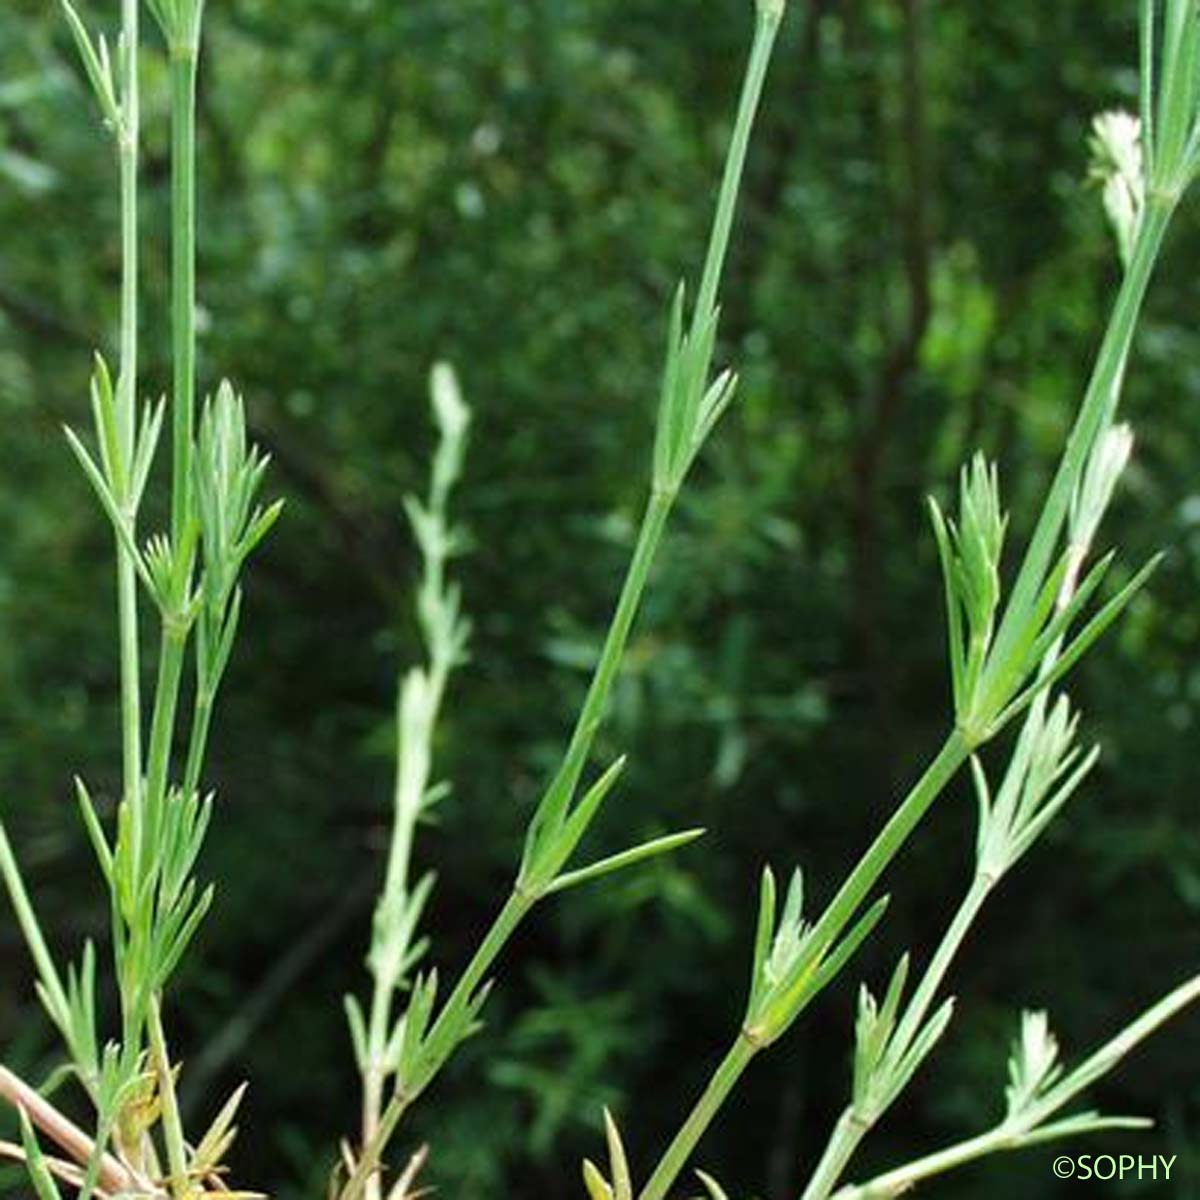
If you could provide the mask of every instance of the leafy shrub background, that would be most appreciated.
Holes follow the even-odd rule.
[[[663,300],[700,243],[743,52],[748,0],[446,0],[438,5],[225,0],[211,5],[201,96],[201,385],[227,371],[242,384],[289,510],[259,562],[213,748],[223,806],[205,863],[222,888],[179,993],[185,1089],[253,1079],[238,1175],[286,1196],[316,1195],[334,1139],[352,1127],[355,1083],[339,998],[357,985],[388,813],[394,672],[414,651],[408,600],[416,562],[399,509],[426,469],[425,373],[435,355],[455,360],[477,416],[461,509],[476,544],[459,569],[478,632],[444,724],[440,766],[456,787],[420,850],[440,874],[433,912],[439,958],[459,963],[508,882],[524,820],[583,688],[634,526],[661,353]],[[1089,115],[1133,95],[1131,4],[938,5],[915,0],[794,0],[753,151],[731,265],[724,333],[744,365],[742,397],[672,526],[606,737],[632,754],[617,819],[648,834],[702,822],[708,843],[543,909],[515,945],[485,1033],[456,1061],[411,1128],[431,1141],[447,1195],[572,1196],[604,1102],[620,1108],[633,1155],[661,1144],[694,1093],[740,1003],[753,885],[764,857],[803,861],[815,889],[830,885],[932,745],[946,703],[939,579],[921,502],[978,443],[1001,459],[1017,519],[1042,478],[1079,391],[1117,270],[1096,197],[1082,186]],[[1140,438],[1134,469],[1109,531],[1135,561],[1165,543],[1172,553],[1147,594],[1073,685],[1104,748],[1103,767],[1057,831],[997,898],[951,989],[971,998],[928,1077],[883,1127],[862,1166],[985,1120],[998,1098],[1013,1008],[1046,1004],[1084,1046],[1171,984],[1200,951],[1200,834],[1196,833],[1200,522],[1200,340],[1195,331],[1199,234],[1194,205],[1183,209],[1150,297],[1125,408]],[[113,793],[118,769],[109,540],[57,429],[85,412],[87,350],[112,338],[119,253],[106,143],[91,129],[72,51],[53,5],[17,0],[0,11],[0,796],[52,926],[71,938],[104,922],[84,840],[71,815],[70,772]],[[786,1198],[845,1094],[851,1015],[849,981],[835,987],[747,1083],[705,1146],[730,1186]],[[973,803],[963,785],[901,861],[887,944],[868,945],[851,976],[883,974],[896,944],[925,948],[967,874]],[[1194,1018],[1150,1045],[1103,1089],[1107,1109],[1157,1114],[1161,1129],[1130,1141],[1132,1151],[1178,1153],[1200,1190],[1199,1094],[1178,1066],[1200,1056]],[[52,1065],[14,926],[0,927],[0,1034],[14,1064],[37,1074]],[[1056,1194],[1046,1155],[986,1163],[948,1185],[965,1198]],[[146,255],[145,386],[166,384],[166,247]],[[167,203],[161,122],[147,122],[147,208]],[[146,51],[147,106],[164,105],[162,61]]]

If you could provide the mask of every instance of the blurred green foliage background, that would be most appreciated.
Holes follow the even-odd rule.
[[[236,1161],[240,1179],[287,1198],[320,1195],[337,1138],[353,1129],[357,1099],[340,997],[357,988],[388,818],[394,676],[417,650],[409,606],[415,565],[400,498],[422,484],[430,441],[424,380],[435,356],[455,361],[477,417],[460,508],[474,545],[459,567],[476,630],[473,664],[457,679],[438,750],[454,792],[419,848],[439,878],[432,911],[438,963],[460,965],[509,882],[525,819],[568,728],[628,552],[643,491],[667,299],[679,274],[699,261],[750,25],[750,0],[210,0],[200,103],[202,388],[227,374],[243,388],[287,511],[252,577],[211,761],[221,803],[204,868],[221,886],[172,1010],[187,1103],[203,1114],[241,1077],[253,1080]],[[922,507],[977,445],[998,457],[1018,532],[1027,525],[1084,381],[1117,275],[1097,196],[1084,185],[1090,115],[1134,96],[1135,6],[1125,0],[938,4],[928,0],[793,0],[751,158],[726,293],[722,357],[742,365],[741,400],[708,450],[667,541],[600,751],[632,762],[597,840],[700,823],[711,832],[697,848],[544,907],[511,950],[483,1032],[427,1099],[408,1136],[432,1142],[431,1181],[450,1197],[578,1197],[578,1158],[597,1149],[601,1105],[614,1106],[639,1164],[663,1146],[743,1005],[755,884],[762,863],[802,864],[823,898],[938,741],[947,709],[939,577]],[[1179,217],[1150,301],[1127,391],[1138,456],[1108,532],[1131,564],[1166,546],[1167,564],[1073,687],[1104,765],[1052,835],[995,900],[954,978],[960,1013],[932,1068],[872,1140],[856,1175],[978,1129],[997,1113],[1016,1008],[1046,1006],[1070,1056],[1105,1035],[1200,961],[1200,832],[1195,821],[1200,569],[1200,207]],[[60,18],[49,0],[8,0],[0,9],[0,805],[59,947],[102,930],[106,916],[70,794],[73,771],[111,801],[119,767],[110,537],[58,431],[85,422],[89,350],[114,342],[119,261],[113,171]],[[846,1095],[854,979],[879,980],[903,947],[927,954],[969,874],[974,800],[958,785],[889,876],[893,909],[854,967],[750,1078],[704,1145],[702,1158],[735,1193],[792,1198]],[[1099,1091],[1105,1108],[1156,1115],[1157,1131],[1102,1148],[1181,1155],[1171,1195],[1200,1196],[1200,1020],[1175,1024]],[[163,58],[146,51],[144,390],[166,384],[166,136]],[[0,920],[0,1041],[9,1064],[40,1078],[55,1062],[14,923]],[[929,1192],[977,1200],[1058,1195],[1046,1152],[977,1166]],[[92,0],[85,10],[112,26],[117,6]]]

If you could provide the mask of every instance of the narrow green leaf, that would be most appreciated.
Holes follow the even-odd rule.
[[[3,878],[16,916],[39,975],[39,992],[50,1017],[64,1033],[69,1026],[70,1014],[66,994],[41,930],[36,914],[25,887],[3,823],[0,821],[0,874]]]
[[[837,976],[862,943],[867,938],[884,914],[889,904],[889,897],[885,895],[877,900],[843,938],[832,952],[824,959],[813,980],[812,996],[825,989]]]
[[[546,894],[559,892],[593,880],[650,858],[664,854],[693,842],[704,834],[705,830],[700,827],[656,838],[624,851],[607,857],[582,868],[557,876],[546,888]]]
[[[1154,556],[1120,591],[1099,610],[1067,647],[1049,672],[1038,678],[1034,684],[1014,700],[998,719],[995,726],[997,730],[1025,708],[1036,695],[1051,687],[1067,674],[1087,651],[1117,618],[1157,568],[1164,555],[1160,553]]]
[[[970,766],[978,808],[978,819],[976,843],[977,857],[981,855],[989,829],[992,809],[990,788],[983,768],[978,756],[973,754],[970,760]]]
[[[101,49],[99,55],[86,28],[70,0],[60,0],[61,7],[73,37],[86,73],[105,120],[115,129],[121,121],[115,97],[110,64],[102,36],[100,41]]]
[[[705,1188],[710,1200],[729,1200],[727,1195],[715,1178],[702,1170],[696,1169],[695,1174]]]
[[[765,980],[764,975],[771,948],[775,926],[776,894],[774,875],[769,865],[765,865],[761,876],[760,893],[753,952],[752,973],[748,1011],[753,1012],[757,1006]]]
[[[62,1200],[61,1194],[45,1160],[29,1117],[24,1107],[19,1107],[19,1113],[22,1143],[28,1175],[39,1200]]]
[[[901,957],[892,975],[879,1015],[880,1025],[886,1030],[890,1031],[894,1023],[907,978],[910,963],[909,956],[906,952]]]
[[[1141,1130],[1153,1128],[1154,1121],[1146,1118],[1132,1117],[1106,1117],[1094,1112],[1087,1112],[1065,1118],[1061,1121],[1038,1127],[1019,1137],[1019,1145],[1026,1147],[1042,1144],[1050,1141],[1092,1133],[1125,1130]]]
[[[889,1106],[907,1086],[916,1072],[943,1036],[953,1015],[955,1003],[953,998],[948,998],[938,1008],[913,1040],[911,1046],[907,1047],[894,1067],[889,1082],[889,1089],[885,1105]]]
[[[365,1018],[360,1003],[354,995],[346,994],[343,998],[343,1005],[346,1016],[356,1063],[361,1073],[365,1072],[368,1066],[367,1059],[367,1042]]]
[[[591,786],[566,819],[560,816],[562,802],[566,802],[565,787],[561,797],[557,795],[547,809],[545,819],[553,824],[544,829],[539,839],[543,844],[538,846],[529,865],[531,872],[548,866],[548,873],[552,874],[558,871],[570,857],[625,767],[627,757],[623,755],[613,762]]]
[[[951,673],[953,701],[956,713],[961,711],[964,700],[964,680],[965,668],[963,643],[962,620],[955,580],[954,556],[946,523],[939,506],[933,497],[928,497],[928,505],[942,570],[948,635],[948,654]]]
[[[615,1200],[613,1191],[601,1172],[591,1160],[585,1159],[582,1165],[582,1175],[590,1200]]]
[[[142,555],[135,542],[129,527],[107,485],[100,470],[76,434],[68,427],[64,426],[64,432],[69,444],[111,523],[115,532],[123,547],[131,556],[140,578],[150,591],[154,592],[154,582],[148,572]]]
[[[1026,660],[1031,666],[1040,662],[1052,645],[1067,631],[1095,593],[1115,558],[1115,552],[1110,551],[1094,565],[1077,588],[1069,603],[1051,619],[1033,645]]]
[[[141,425],[138,435],[131,476],[130,495],[132,504],[135,508],[140,505],[149,476],[161,434],[166,408],[165,398],[160,398],[159,402],[153,405],[148,403],[144,406]]]
[[[619,1131],[610,1111],[606,1107],[604,1111],[605,1132],[613,1186],[616,1200],[633,1200],[633,1191],[631,1177],[626,1154]]]
[[[74,779],[76,796],[81,818],[106,881],[112,883],[112,853],[92,801],[84,783],[78,775]]]

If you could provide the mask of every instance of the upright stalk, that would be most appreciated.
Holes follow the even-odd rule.
[[[761,1046],[743,1031],[738,1036],[712,1075],[704,1091],[663,1155],[648,1181],[639,1194],[639,1200],[662,1200],[684,1167],[707,1128]]]
[[[571,735],[563,761],[550,790],[565,786],[569,795],[573,792],[585,765],[588,751],[604,716],[610,691],[621,662],[635,616],[675,498],[674,493],[655,491],[651,495],[646,507],[634,551],[597,665]]]
[[[172,539],[178,548],[191,511],[190,462],[193,428],[195,373],[195,112],[198,47],[189,35],[169,45],[172,125],[172,183],[171,187],[172,231],[173,469],[172,506]]]
[[[148,1007],[148,1026],[151,1057],[158,1084],[158,1096],[162,1112],[164,1141],[166,1146],[170,1174],[169,1189],[176,1200],[187,1200],[193,1193],[188,1176],[188,1157],[176,1094],[172,1067],[169,1058],[161,1014],[161,997],[154,995]]]
[[[475,952],[445,1004],[428,1040],[433,1044],[468,1004],[490,968],[534,902],[532,898],[514,891],[510,895]],[[379,1120],[372,1139],[364,1147],[354,1171],[340,1195],[340,1200],[360,1200],[371,1181],[376,1176],[382,1154],[404,1114],[432,1079],[432,1075],[420,1085],[411,1088],[401,1079]]]
[[[694,328],[714,307],[735,213],[750,139],[780,23],[782,10],[763,12],[758,19],[722,179],[717,208],[712,228],[695,311]]]
[[[821,953],[841,929],[914,830],[930,807],[967,759],[970,749],[957,729],[948,736],[938,754],[896,810],[843,883],[814,928],[811,942]]]
[[[138,63],[140,41],[139,0],[122,0],[122,47],[121,120],[117,136],[121,221],[120,365],[117,392],[117,420],[122,456],[126,465],[133,461],[136,432],[138,357],[138,193],[140,110]],[[131,848],[135,877],[140,877],[142,865],[151,851],[145,841],[145,813],[142,771],[138,585],[133,557],[119,535],[116,539],[123,776],[123,801],[130,818]],[[135,989],[123,985],[120,989],[123,1028],[129,1032],[137,1026]],[[121,515],[135,537],[136,507],[127,483],[126,493],[119,497]],[[127,985],[127,976],[118,963],[118,981]]]
[[[1070,505],[1071,497],[1097,435],[1113,418],[1120,390],[1115,386],[1123,371],[1154,266],[1177,199],[1151,192],[1123,280],[1078,414],[1013,588],[993,649],[994,660],[1002,663],[1021,634],[1021,621],[1042,584]]]
[[[138,351],[138,183],[140,116],[138,68],[139,40],[139,0],[122,0],[122,41],[123,45],[122,118],[118,139],[120,191],[122,268],[120,314],[120,365],[117,394],[118,426],[124,460],[131,463],[136,434]],[[141,824],[141,728],[137,585],[133,557],[118,536],[116,540],[122,724],[123,795],[137,829]],[[124,518],[133,524],[132,496],[121,497]]]
[[[190,796],[199,787],[213,710],[214,695],[203,678],[198,678],[193,704],[193,712],[183,780],[183,793]]]
[[[869,1125],[850,1104],[842,1111],[823,1153],[802,1195],[802,1200],[823,1200],[830,1195],[859,1145],[870,1129]]]
[[[967,892],[956,911],[908,1004],[900,1021],[893,1039],[894,1043],[901,1046],[909,1046],[923,1024],[954,959],[996,882],[992,876],[980,872],[975,875]]]
[[[679,341],[669,347],[667,379],[681,390],[664,392],[655,453],[654,479],[633,553],[599,658],[562,759],[541,800],[530,829],[514,889],[442,1007],[425,1040],[429,1061],[418,1069],[418,1080],[400,1079],[342,1194],[342,1200],[359,1200],[376,1172],[379,1158],[405,1110],[433,1078],[463,1032],[463,1022],[491,966],[528,911],[546,891],[573,850],[579,834],[568,844],[567,821],[615,680],[665,526],[687,469],[715,418],[702,399],[709,385],[718,291],[745,164],[749,139],[783,12],[783,0],[760,0],[755,32],[725,164],[686,350]],[[742,1035],[732,1047],[694,1111],[665,1156],[653,1186],[664,1191],[758,1047],[752,1035]],[[661,462],[658,450],[671,422],[682,422],[681,438]],[[650,1190],[644,1200],[651,1200],[662,1192]],[[688,375],[683,384],[676,368]],[[687,354],[686,371],[678,365]]]
[[[994,885],[994,880],[988,875],[977,873],[920,980],[891,1039],[892,1045],[903,1051],[910,1046],[920,1030],[952,962]],[[842,1113],[802,1196],[802,1200],[826,1200],[837,1184],[850,1160],[880,1114],[859,1112],[852,1103]]]
[[[146,788],[148,807],[152,822],[154,813],[165,797],[169,778],[172,738],[175,727],[175,718],[185,656],[186,634],[169,620],[164,620],[161,641],[159,667],[147,765]]]

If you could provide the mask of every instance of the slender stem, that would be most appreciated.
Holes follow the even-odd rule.
[[[976,874],[968,890],[955,913],[908,1004],[892,1040],[899,1053],[903,1053],[916,1037],[961,946],[996,882],[990,875]]]
[[[187,1171],[187,1154],[171,1066],[162,1022],[160,997],[155,994],[148,1007],[148,1027],[150,1047],[158,1083],[158,1090],[170,1176],[169,1184],[172,1194],[179,1200],[186,1200],[191,1194]]]
[[[432,762],[431,745],[449,674],[450,663],[442,656],[433,654],[425,678],[425,703],[421,725],[416,737],[407,739],[400,725],[401,713],[397,710],[399,748],[393,795],[396,818],[393,825],[384,890],[384,895],[400,893],[407,889],[411,863],[413,839],[429,782]]]
[[[630,631],[639,608],[642,595],[674,501],[674,494],[653,492],[648,502],[635,548],[598,664],[574,730],[566,757],[569,761],[585,744],[589,744],[603,718],[609,693],[621,662]]]
[[[990,876],[977,873],[923,974],[890,1040],[889,1057],[898,1058],[905,1054],[918,1034],[943,982],[951,964],[995,882]],[[882,1114],[878,1112],[862,1112],[851,1105],[842,1113],[818,1164],[803,1193],[802,1200],[825,1200],[829,1196],[861,1142]]]
[[[1044,575],[1075,487],[1097,437],[1111,424],[1136,320],[1171,209],[1160,204],[1150,209],[1114,309],[1089,386],[1013,593],[1013,598],[998,636],[995,661],[1002,661],[1005,636],[1015,637],[1016,623],[1009,615],[1021,613],[1024,596],[1032,593]],[[917,1035],[950,965],[995,882],[991,875],[978,873],[905,1010],[891,1044],[902,1055]],[[873,1114],[856,1114],[852,1108],[842,1115],[802,1200],[825,1200],[874,1119]],[[859,1196],[891,1195],[901,1188],[883,1176]],[[1039,695],[1028,719],[1040,722],[1047,699]],[[1061,643],[1052,646],[1041,666],[1043,673],[1052,667]],[[1064,583],[1060,606],[1074,588],[1074,570]],[[975,1156],[974,1143],[968,1143],[945,1156],[963,1152]]]
[[[16,1109],[25,1111],[32,1124],[82,1167],[93,1159],[97,1142],[57,1109],[37,1091],[6,1067],[0,1065],[0,1098]],[[132,1193],[150,1196],[158,1194],[152,1184],[141,1178],[111,1154],[105,1153],[99,1157],[99,1183],[109,1194]]]
[[[448,682],[464,634],[453,595],[445,585],[446,565],[450,545],[447,513],[450,491],[459,472],[464,434],[443,427],[432,471],[427,510],[435,532],[418,538],[424,571],[417,595],[416,608],[428,662],[409,673],[400,683],[396,709],[397,748],[392,830],[383,890],[377,905],[374,939],[368,960],[373,983],[362,1075],[361,1146],[371,1146],[379,1132],[385,1085],[388,1075],[387,1050],[392,1031],[392,1007],[413,937],[417,914],[409,883],[414,837],[426,800],[432,766],[433,737]],[[366,1200],[382,1200],[382,1178],[377,1172],[366,1181]]]
[[[120,189],[122,267],[120,317],[120,364],[117,393],[117,419],[124,463],[131,464],[136,432],[138,354],[138,191],[140,112],[138,69],[139,37],[139,0],[122,0],[122,28],[124,77],[122,87],[122,115],[118,145]],[[140,829],[141,755],[140,678],[136,573],[132,557],[118,536],[116,540],[121,689],[123,796],[130,808],[135,829]],[[128,508],[128,497],[122,497],[126,517],[132,526],[134,515]]]
[[[535,897],[513,890],[454,987],[426,1040],[427,1045],[435,1047],[453,1026],[456,1016],[469,1004],[488,971],[535,901]],[[371,1141],[365,1145],[355,1170],[343,1191],[340,1200],[359,1200],[370,1179],[375,1175],[382,1154],[404,1113],[436,1076],[446,1055],[442,1054],[424,1078],[409,1084],[402,1080],[383,1112]]]
[[[859,1115],[851,1104],[843,1111],[831,1135],[820,1160],[803,1193],[802,1200],[826,1200],[870,1127]]]
[[[906,1193],[921,1181],[997,1151],[1014,1148],[1019,1143],[1011,1131],[1002,1126],[980,1135],[968,1139],[882,1174],[864,1184],[843,1188],[837,1194],[837,1200],[884,1200]]]
[[[753,1058],[761,1047],[743,1031],[733,1043],[711,1077],[704,1091],[667,1149],[639,1195],[639,1200],[662,1200],[685,1166],[700,1139]]]
[[[1112,420],[1119,398],[1119,384],[1148,285],[1174,205],[1152,195],[1149,199],[1127,269],[1077,417],[1015,583],[998,632],[991,660],[1003,666],[1015,641],[1021,636],[1025,619],[1047,570],[1075,488],[1097,434]]]
[[[366,1148],[374,1144],[379,1133],[383,1106],[383,1091],[385,1076],[383,1065],[373,1056],[369,1046],[367,1060],[363,1073],[363,1083],[361,1144]],[[379,1200],[382,1194],[382,1178],[377,1170],[367,1178],[363,1189],[365,1200]],[[380,997],[377,990],[375,1000]]]
[[[65,1036],[69,1031],[61,1025],[66,1019],[69,1008],[64,987],[45,940],[35,912],[25,887],[5,829],[0,823],[0,871],[9,894],[18,923],[36,965],[42,986],[55,1011],[55,1019]]]
[[[454,1013],[468,1004],[494,962],[535,902],[533,897],[514,890],[509,896],[457,982],[429,1036],[430,1043],[436,1043],[439,1033],[444,1033],[452,1021]]]
[[[603,719],[611,687],[619,668],[644,589],[675,498],[674,492],[653,490],[647,504],[633,553],[599,659],[561,764],[543,800],[543,806],[550,797],[557,797],[561,812],[566,807],[578,784],[594,737]]]
[[[172,129],[172,174],[171,199],[172,243],[173,463],[172,496],[172,540],[178,548],[191,510],[190,462],[192,437],[195,379],[195,113],[198,47],[186,43],[170,47],[170,66]]]
[[[838,933],[906,841],[925,814],[965,761],[969,752],[961,733],[956,730],[948,736],[938,754],[896,810],[843,883],[813,930],[812,945],[823,950]]]
[[[449,661],[435,655],[429,669],[420,730],[405,730],[403,718],[403,683],[397,705],[398,752],[394,796],[394,817],[385,884],[380,903],[381,911],[395,911],[407,893],[414,835],[430,773],[432,737],[449,670]],[[373,984],[363,1078],[361,1145],[370,1145],[379,1130],[386,1070],[385,1060],[391,1022],[392,1003],[400,981],[396,974],[407,952],[407,945],[394,948],[381,963],[372,956]],[[383,1190],[379,1176],[374,1174],[366,1184],[366,1200],[377,1200]],[[440,562],[427,564],[427,584],[430,579],[440,595]]]
[[[164,622],[161,640],[159,668],[148,758],[146,792],[152,823],[165,795],[170,766],[171,744],[175,726],[175,717],[182,676],[186,644],[186,633],[172,623]]]
[[[118,427],[125,464],[132,463],[136,432],[138,357],[138,191],[140,111],[138,64],[140,45],[139,0],[122,0],[123,76],[118,150],[119,158],[122,268],[120,318],[120,367],[117,392]],[[147,853],[145,798],[142,775],[140,660],[137,579],[132,556],[119,536],[116,540],[123,770],[123,799],[128,811],[132,877],[140,880]],[[126,938],[115,934],[123,917],[114,891],[113,914],[113,948],[120,995],[125,1050],[132,1053],[135,1040],[140,1045],[139,991],[122,960],[131,950]],[[123,514],[134,535],[136,519],[128,496],[122,496]],[[129,939],[140,940],[137,930],[129,930]]]
[[[364,1147],[354,1171],[340,1195],[339,1200],[360,1200],[373,1180],[377,1180],[382,1152],[389,1142],[400,1120],[416,1097],[404,1091],[396,1091],[380,1119],[379,1127],[372,1141]]]
[[[554,824],[562,820],[578,786],[594,737],[604,717],[608,700],[675,497],[675,488],[654,487],[648,500],[633,554],[597,665],[560,765],[542,799],[535,821],[546,815]],[[782,13],[782,8],[760,11],[709,242],[694,319],[698,329],[713,308],[728,244],[750,135]],[[489,967],[550,880],[538,877],[539,856],[535,853],[532,860],[523,861],[515,888],[444,1005],[427,1041],[438,1055],[440,1039],[450,1035],[460,1013],[469,1004]],[[397,1090],[363,1151],[363,1156],[343,1194],[343,1200],[356,1200],[375,1173],[378,1157],[406,1107],[430,1081],[444,1059],[436,1057],[428,1078],[411,1087]],[[756,1047],[750,1039],[740,1038],[713,1079],[708,1092],[676,1140],[682,1146],[690,1136],[694,1142],[737,1077]],[[398,823],[394,834],[393,861],[397,870],[406,867],[409,846]],[[386,999],[381,1001],[377,988],[368,1040],[373,1040],[377,1029],[386,1030]],[[365,1099],[364,1117],[370,1118],[371,1095]],[[705,1103],[713,1104],[705,1117]]]
[[[184,774],[183,791],[185,795],[192,795],[199,786],[211,723],[214,700],[211,691],[198,680],[193,703],[193,712]]]
[[[692,326],[697,329],[713,310],[733,223],[750,137],[780,22],[781,13],[763,13],[758,17],[750,58],[743,85],[733,133],[728,151]]]
[[[117,574],[121,691],[122,750],[124,783],[123,796],[132,807],[139,808],[141,760],[141,716],[137,581],[132,556],[117,539]]]

